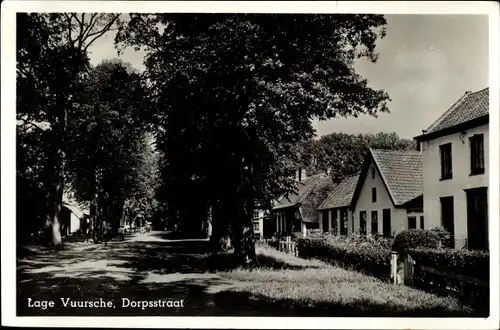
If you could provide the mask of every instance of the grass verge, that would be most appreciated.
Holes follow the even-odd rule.
[[[441,297],[407,287],[385,283],[373,277],[332,266],[316,260],[305,260],[280,252],[268,247],[258,246],[257,251],[260,259],[274,259],[276,264],[282,263],[293,266],[301,266],[300,270],[291,268],[278,270],[274,267],[263,267],[251,270],[240,268],[227,272],[220,273],[222,277],[232,280],[244,282],[252,285],[234,287],[224,294],[229,304],[232,298],[237,299],[245,298],[260,302],[255,308],[267,308],[277,311],[290,310],[295,315],[328,316],[417,316],[427,317],[446,316],[470,316],[474,313],[470,308],[462,306],[457,300],[447,297]]]

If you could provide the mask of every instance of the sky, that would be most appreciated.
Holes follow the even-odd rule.
[[[472,15],[386,15],[387,25],[387,36],[378,40],[376,50],[379,54],[379,60],[375,63],[365,60],[359,60],[355,67],[356,71],[368,80],[371,87],[384,90],[389,94],[391,101],[388,105],[390,112],[379,114],[377,118],[369,116],[360,116],[356,118],[342,118],[319,122],[315,120],[314,125],[318,136],[335,132],[358,133],[396,132],[402,138],[412,138],[425,129],[467,91],[477,91],[488,87],[489,75],[488,65],[489,61],[489,53],[488,16]],[[113,42],[114,35],[110,32],[106,37],[101,39],[90,48],[91,63],[96,64],[103,60],[118,57]],[[128,49],[120,57],[137,69],[143,70],[143,52]]]

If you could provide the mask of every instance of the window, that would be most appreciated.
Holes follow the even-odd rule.
[[[259,212],[258,210],[254,210],[253,213],[253,219],[257,219],[261,216],[259,216]]]
[[[377,192],[375,187],[373,187],[372,190],[372,201],[374,204],[377,200]]]
[[[424,216],[420,216],[420,228],[423,229],[424,229]]]
[[[372,167],[371,169],[372,179],[375,179],[375,170],[376,172],[375,167]]]
[[[440,146],[441,166],[441,179],[443,180],[452,178],[452,145],[453,144],[449,143]]]
[[[360,211],[360,234],[362,235],[366,235],[366,218],[367,216],[366,211]]]
[[[343,235],[347,235],[348,227],[347,221],[348,219],[348,213],[347,209],[343,208],[345,209],[341,209],[340,214],[340,218],[341,222],[340,227],[340,234]]]
[[[378,212],[376,211],[371,211],[371,233],[373,234],[377,234],[378,232]]]
[[[484,138],[483,134],[478,134],[469,138],[470,150],[471,171],[471,175],[480,174],[484,174]]]
[[[416,217],[412,216],[414,217],[408,217],[408,228],[411,229],[416,229]]]
[[[332,212],[331,225],[331,231],[336,234],[337,234],[337,209],[335,209],[330,212]]]
[[[383,235],[386,237],[390,237],[391,235],[391,210],[389,209],[383,209],[383,215],[382,213],[383,219]]]
[[[260,226],[258,221],[257,221],[253,223],[254,232],[260,232]]]

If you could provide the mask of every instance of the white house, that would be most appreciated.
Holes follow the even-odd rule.
[[[422,170],[422,154],[418,151],[380,150],[370,148],[365,158],[362,170],[360,174],[354,191],[350,208],[353,212],[352,226],[355,232],[363,234],[382,234],[386,236],[392,235],[397,231],[405,229],[420,228],[424,227],[424,220],[422,202],[423,183]]]
[[[488,199],[489,127],[489,90],[487,88],[476,92],[467,92],[431,125],[427,130],[423,130],[423,134],[414,138],[423,154],[424,194],[424,211],[426,220],[425,227],[442,226],[454,235],[454,247],[459,249],[466,247],[473,249],[483,249],[488,248],[488,213],[487,203]]]
[[[61,216],[61,235],[71,235],[80,229],[84,220],[89,216],[89,211],[84,207],[80,205],[72,198],[70,194],[65,193],[63,197],[63,202]]]
[[[354,231],[353,222],[353,213],[351,208],[352,198],[359,178],[359,174],[355,174],[347,177],[338,184],[330,193],[326,199],[322,202],[318,208],[320,220],[319,221],[319,228],[324,232],[330,232],[335,234],[344,235]]]

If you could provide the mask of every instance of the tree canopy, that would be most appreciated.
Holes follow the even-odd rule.
[[[123,47],[130,46],[147,50],[144,62],[151,84],[151,94],[156,107],[156,121],[161,128],[156,137],[158,145],[164,156],[163,177],[169,179],[167,189],[176,193],[166,197],[172,209],[185,209],[190,205],[200,205],[200,218],[209,203],[213,209],[213,222],[215,238],[226,234],[229,227],[235,243],[235,253],[250,260],[254,252],[252,240],[245,237],[252,236],[251,217],[255,202],[269,206],[273,199],[295,190],[293,175],[299,158],[293,147],[301,140],[311,138],[314,134],[311,120],[370,114],[387,111],[388,95],[383,91],[370,88],[366,79],[356,73],[353,66],[356,59],[364,57],[376,62],[375,41],[385,35],[385,18],[380,15],[300,15],[278,14],[267,15],[205,14],[161,14],[153,15],[131,14],[129,24],[117,34],[116,42]],[[185,221],[194,217],[190,214]]]

